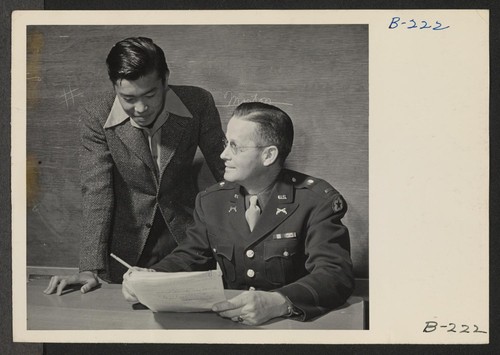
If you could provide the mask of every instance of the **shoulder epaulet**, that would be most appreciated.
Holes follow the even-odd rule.
[[[288,171],[288,177],[293,184],[297,188],[305,188],[310,190],[326,198],[340,193],[336,189],[327,182],[322,179],[296,172]]]
[[[225,190],[234,188],[234,184],[230,182],[225,181],[221,181],[217,183],[208,187],[203,191],[202,190],[202,194],[206,194],[217,191],[221,190]]]
[[[340,193],[331,185],[329,183],[322,179],[310,176],[300,173],[292,171],[287,171],[287,179],[290,179],[290,182],[294,184],[295,188],[300,189],[307,189],[315,193],[318,197],[323,198],[326,200],[331,201],[330,205],[334,213],[346,214],[345,213],[347,209],[347,205],[344,199]]]

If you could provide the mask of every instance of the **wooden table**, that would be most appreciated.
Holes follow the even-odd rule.
[[[62,296],[53,295],[46,295],[42,292],[47,286],[49,280],[33,280],[27,283],[27,330],[81,330],[124,329],[271,329],[364,329],[364,303],[362,297],[351,297],[345,305],[327,314],[306,322],[300,322],[288,319],[278,318],[272,320],[261,326],[248,326],[225,319],[212,312],[184,313],[178,313],[166,312],[154,313],[147,309],[133,309],[132,305],[125,300],[121,292],[121,285],[103,283],[101,287],[83,295],[78,289],[65,291]],[[226,290],[226,297],[232,297],[242,291]]]

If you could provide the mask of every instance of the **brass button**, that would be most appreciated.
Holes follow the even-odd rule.
[[[255,287],[251,286],[249,287],[249,291],[255,291]]]
[[[289,252],[285,250],[283,253],[283,256],[288,257],[289,256]]]
[[[255,271],[251,269],[248,269],[247,272],[247,276],[251,278],[253,278],[255,275]]]
[[[246,256],[249,258],[253,258],[255,254],[253,250],[249,249],[251,250],[247,250],[246,252]]]

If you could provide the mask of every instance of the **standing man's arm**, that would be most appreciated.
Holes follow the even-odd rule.
[[[203,115],[200,119],[201,121],[201,127],[199,141],[199,146],[210,169],[216,181],[222,180],[224,172],[224,163],[220,156],[220,155],[224,149],[223,142],[225,135],[222,128],[219,114],[212,96],[208,91],[205,91],[205,101],[202,107],[204,106]]]
[[[109,150],[102,124],[87,111],[81,117],[81,137],[80,166],[82,190],[82,202],[83,216],[80,255],[80,271],[102,271],[107,269],[108,251],[108,244],[111,233],[111,228],[113,216],[114,200],[113,177],[113,159]]]
[[[81,145],[79,159],[83,199],[82,204],[83,213],[79,273],[71,276],[54,275],[44,293],[49,294],[56,292],[60,296],[65,286],[73,284],[79,284],[83,285],[81,289],[82,294],[99,285],[97,273],[107,269],[108,242],[111,231],[112,213],[114,201],[113,184],[113,161],[108,148],[103,128],[98,119],[84,110],[80,120]]]
[[[138,301],[128,284],[130,275],[133,271],[149,271],[170,272],[193,271],[202,271],[215,269],[216,265],[207,236],[206,226],[203,211],[201,207],[200,194],[197,195],[196,202],[196,207],[194,211],[194,224],[188,228],[186,239],[170,254],[165,257],[156,264],[152,265],[150,269],[143,269],[135,267],[124,274],[122,286],[122,292],[125,298],[129,301],[134,302]]]
[[[217,268],[208,238],[206,224],[203,209],[201,206],[201,192],[196,196],[195,209],[193,214],[194,224],[187,229],[186,234],[186,239],[175,248],[173,252],[165,257],[157,263],[150,267],[156,271],[165,272],[194,271],[203,271]]]

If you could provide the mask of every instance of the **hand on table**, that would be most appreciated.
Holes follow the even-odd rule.
[[[43,292],[46,294],[51,294],[55,292],[59,297],[66,286],[75,284],[79,284],[83,285],[80,290],[83,294],[89,291],[99,285],[98,278],[96,274],[90,271],[85,271],[77,274],[72,275],[68,276],[63,276],[57,275],[52,277],[47,288]]]
[[[155,270],[153,269],[142,268],[134,266],[133,268],[128,270],[123,276],[122,291],[122,293],[126,300],[130,302],[135,302],[133,303],[139,302],[134,293],[129,286],[128,283],[131,273],[139,271],[142,272],[155,272]]]
[[[284,296],[277,292],[255,291],[246,291],[231,299],[215,304],[212,308],[213,311],[219,313],[221,317],[229,318],[233,321],[249,325],[259,325],[273,318],[287,314],[287,301]]]

